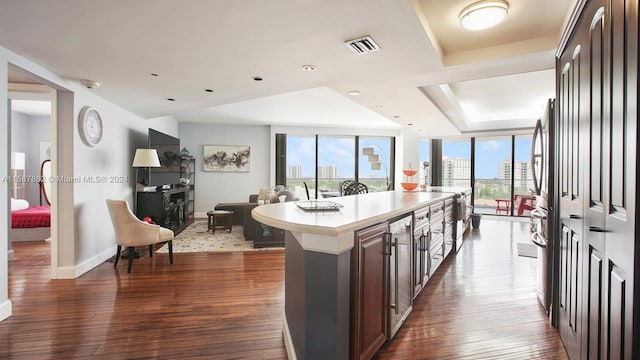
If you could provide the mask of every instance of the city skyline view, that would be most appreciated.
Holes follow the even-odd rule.
[[[318,139],[318,167],[325,169],[332,167],[330,172],[322,171],[326,174],[331,174],[340,178],[355,178],[355,137],[321,136]],[[476,139],[476,158],[475,175],[477,179],[495,179],[499,178],[500,165],[503,161],[511,159],[511,136],[500,138]],[[359,176],[365,178],[384,178],[390,166],[390,142],[389,138],[365,138],[361,137],[359,153]],[[315,178],[316,136],[288,136],[287,141],[287,173],[292,166],[296,167],[295,174],[305,178]],[[471,159],[470,140],[462,141],[443,141],[443,158]],[[516,136],[514,157],[516,162],[530,162],[531,136]],[[373,147],[375,155],[379,155],[381,165],[379,170],[372,169],[368,156],[362,154],[362,147]],[[414,170],[422,171],[422,162],[429,159],[429,141],[421,141],[419,146],[420,156],[420,163],[413,166]]]

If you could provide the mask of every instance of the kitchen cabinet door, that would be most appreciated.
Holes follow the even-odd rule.
[[[388,273],[386,255],[386,240],[388,232],[388,226],[386,223],[373,226],[363,230],[356,232],[353,259],[353,279],[352,340],[351,359],[370,359],[386,340],[387,316],[387,285]]]

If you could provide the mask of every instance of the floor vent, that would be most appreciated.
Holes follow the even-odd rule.
[[[345,42],[345,45],[353,51],[358,54],[363,54],[372,52],[380,50],[380,48],[376,42],[369,36],[366,36],[361,38],[350,40]]]

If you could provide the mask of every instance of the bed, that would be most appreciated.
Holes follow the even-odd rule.
[[[11,224],[10,237],[11,241],[40,241],[48,239],[50,236],[50,206],[29,206],[25,208],[15,207],[12,206],[11,219]]]

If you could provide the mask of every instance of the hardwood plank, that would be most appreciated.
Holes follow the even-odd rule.
[[[122,261],[115,267],[107,261],[76,280],[49,280],[48,243],[14,243],[16,259],[9,264],[9,296],[13,303],[13,315],[0,323],[0,358],[25,359],[287,359],[282,330],[284,307],[284,251],[278,250],[238,253],[208,253],[174,254],[174,265],[169,265],[167,254],[154,254],[135,261],[131,275],[126,273],[126,261]],[[474,232],[457,255],[448,258],[416,300],[413,311],[394,339],[375,356],[379,359],[567,359],[556,331],[549,324],[535,296],[535,259],[516,257],[516,242],[525,240],[527,224],[483,219],[482,227]]]

